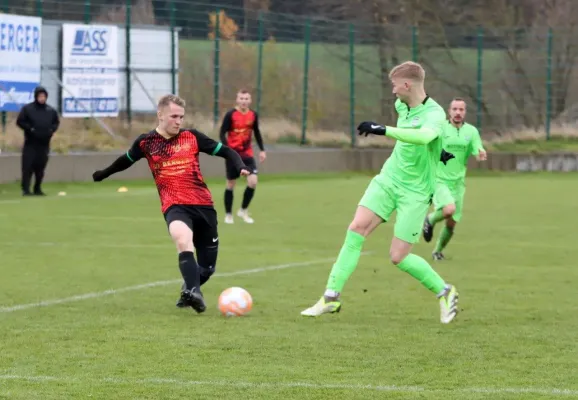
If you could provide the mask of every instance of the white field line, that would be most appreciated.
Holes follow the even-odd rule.
[[[101,243],[97,242],[87,243],[63,242],[0,242],[0,247],[19,248],[23,247],[30,248],[46,247],[80,249],[94,249],[98,248],[119,249],[135,249],[170,250],[176,251],[175,247],[170,241],[164,244],[154,243],[147,244],[141,243]],[[218,254],[231,252],[240,253],[256,253],[265,252],[263,246],[259,247],[243,246],[239,248],[228,246],[221,246]],[[296,249],[284,248],[275,250],[276,253],[291,254],[310,254],[319,251],[315,249]]]
[[[148,248],[161,249],[175,247],[169,242],[165,244],[154,243],[150,244],[136,243],[105,243],[93,242],[89,243],[63,242],[47,242],[7,241],[5,242],[0,242],[0,247],[27,247],[31,248],[40,247],[60,247],[83,248],[112,248],[123,249],[136,248],[141,249]],[[560,243],[543,242],[541,243],[536,242],[508,241],[508,246],[514,248],[527,248],[554,249],[563,249],[569,251],[568,246]],[[455,246],[466,247],[472,247],[481,248],[494,246],[496,242],[463,241],[452,242]],[[281,252],[298,253],[306,253],[309,251],[303,250],[281,250]],[[254,251],[258,251],[263,248],[255,248],[243,247],[243,249]],[[219,252],[230,250],[227,248],[220,248]]]
[[[34,303],[23,304],[5,307],[0,308],[0,313],[9,313],[29,309],[56,305],[103,297],[129,292],[147,289],[155,287],[180,284],[183,280],[164,280],[126,287],[98,292],[94,292],[58,299],[41,301]],[[301,262],[290,263],[251,269],[237,271],[224,273],[217,273],[212,277],[225,277],[254,274],[269,271],[279,270],[291,268],[300,267],[334,261],[335,257],[327,258]],[[372,252],[363,252],[362,255],[370,254]]]
[[[136,385],[183,387],[202,386],[243,388],[248,389],[304,389],[317,390],[359,390],[379,392],[418,393],[454,393],[513,394],[537,394],[551,396],[578,396],[578,390],[540,387],[507,387],[503,388],[495,387],[457,387],[442,389],[437,389],[420,386],[376,385],[300,382],[262,382],[240,381],[206,380],[184,380],[164,378],[147,378],[135,379],[115,377],[81,377],[83,378],[48,376],[34,376],[6,374],[0,376],[0,381],[26,381],[40,384],[53,382],[63,384],[82,384],[89,383],[99,385]]]

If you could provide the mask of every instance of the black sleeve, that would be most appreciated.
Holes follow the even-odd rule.
[[[231,110],[226,113],[224,117],[221,125],[219,138],[222,143],[225,144],[227,143],[227,139],[226,137],[227,133],[231,130],[232,126],[232,115],[234,111],[235,110]]]
[[[195,136],[198,144],[199,151],[211,155],[216,155],[222,143],[217,142],[211,138],[201,132],[196,130],[192,130],[192,132]]]
[[[261,151],[265,151],[263,142],[262,137],[259,126],[259,120],[258,115],[255,111],[255,116],[253,128],[254,133],[256,141]]]
[[[134,142],[130,149],[126,153],[119,157],[110,165],[106,168],[100,172],[101,179],[105,179],[111,175],[122,171],[127,169],[133,165],[137,161],[144,157],[144,154],[140,148],[140,143],[145,136],[146,138],[146,133],[138,137]]]
[[[60,121],[58,113],[56,110],[53,110],[52,127],[51,125],[52,132],[56,132],[59,127],[60,123]]]
[[[30,129],[27,112],[27,106],[23,106],[20,111],[17,118],[16,122],[17,126],[26,131]]]
[[[126,155],[130,160],[133,163],[139,160],[145,156],[140,146],[141,141],[148,135],[146,134],[142,134],[135,140],[130,148],[127,152]]]

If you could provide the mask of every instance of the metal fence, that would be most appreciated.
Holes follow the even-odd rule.
[[[253,91],[254,106],[266,123],[271,140],[301,143],[339,142],[356,145],[354,128],[360,120],[371,119],[393,124],[393,97],[386,74],[393,65],[406,60],[416,60],[426,67],[426,90],[445,107],[455,95],[468,101],[468,120],[477,126],[484,136],[522,130],[548,138],[559,130],[573,129],[577,116],[577,77],[574,66],[578,52],[574,32],[553,27],[534,27],[525,29],[473,27],[423,27],[359,24],[232,8],[182,0],[168,0],[163,3],[150,0],[132,0],[111,2],[104,0],[34,0],[30,2],[0,0],[4,11],[24,15],[39,15],[46,19],[102,23],[167,25],[179,30],[179,64],[178,93],[185,98],[197,120],[206,119],[206,129],[214,129],[225,112],[234,105],[235,92],[242,87]],[[135,117],[130,109],[122,118]]]

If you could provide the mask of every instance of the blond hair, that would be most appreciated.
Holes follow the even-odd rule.
[[[411,61],[407,61],[394,67],[389,74],[389,79],[398,78],[403,78],[418,82],[424,82],[425,78],[425,71],[423,67],[419,64]]]
[[[171,104],[175,104],[180,107],[185,108],[186,104],[185,100],[176,95],[170,94],[161,97],[158,103],[158,107],[156,108],[160,109],[168,106]]]

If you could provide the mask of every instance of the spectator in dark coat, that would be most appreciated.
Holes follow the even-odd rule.
[[[38,86],[35,90],[34,95],[34,101],[22,107],[17,119],[17,124],[24,132],[25,141],[22,151],[22,191],[24,196],[37,195],[44,196],[41,186],[49,156],[51,139],[58,128],[60,121],[57,111],[47,104],[46,104],[48,93],[42,86]],[[30,191],[30,187],[32,175],[36,176],[32,194]]]

